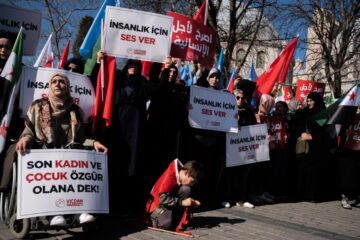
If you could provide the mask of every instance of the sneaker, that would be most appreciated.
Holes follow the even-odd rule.
[[[240,201],[236,202],[236,206],[248,208],[254,208],[255,206],[249,202],[245,202]]]
[[[341,201],[341,206],[345,209],[352,209],[352,207],[349,202],[347,198],[343,196],[342,200]]]
[[[95,217],[92,215],[87,213],[83,213],[79,216],[79,220],[80,224],[89,223],[95,221]]]
[[[50,226],[64,226],[66,225],[66,221],[63,216],[55,216],[51,219],[50,224]]]
[[[222,207],[226,208],[230,208],[231,206],[229,202],[225,201],[224,200],[221,204]]]

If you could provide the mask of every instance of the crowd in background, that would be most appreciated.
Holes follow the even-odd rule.
[[[343,150],[342,144],[346,138],[348,126],[342,126],[339,137],[334,125],[319,126],[313,117],[325,108],[324,101],[318,93],[313,92],[308,95],[304,104],[294,98],[288,103],[281,101],[276,102],[273,95],[263,94],[257,97],[255,82],[237,77],[233,93],[238,109],[238,127],[268,122],[270,118],[276,118],[283,123],[285,143],[279,148],[273,148],[274,140],[269,143],[270,161],[227,168],[225,162],[226,149],[225,132],[191,128],[188,123],[189,89],[178,76],[179,72],[174,60],[170,57],[165,60],[165,64],[153,63],[148,78],[141,74],[142,65],[140,60],[129,60],[123,69],[116,71],[112,125],[101,132],[96,133],[97,140],[107,147],[109,160],[110,213],[133,214],[143,214],[147,197],[156,180],[172,161],[177,157],[184,163],[191,160],[196,160],[203,164],[205,171],[205,179],[195,188],[195,193],[202,203],[202,208],[236,206],[252,208],[261,204],[268,204],[281,201],[321,201],[342,196],[342,207],[350,209],[354,199],[359,196],[359,187],[360,151]],[[223,91],[219,85],[220,73],[216,68],[208,69],[196,64],[193,73],[194,85]],[[23,121],[16,110],[8,134],[8,146],[19,140],[25,125],[28,129],[31,121]],[[13,40],[4,35],[0,37],[0,72],[10,53]],[[84,64],[80,59],[71,58],[65,66],[65,70],[83,73]],[[298,138],[308,142],[308,152],[296,155],[295,149]],[[103,53],[99,52],[97,64],[89,77],[95,87]],[[8,93],[2,91],[0,97],[0,113],[3,117]],[[2,170],[0,191],[7,191],[8,183],[6,171]],[[90,124],[84,127],[84,134],[90,137]],[[7,154],[5,150],[1,155],[2,162]],[[59,143],[51,147],[66,147]],[[2,86],[0,90],[5,90],[7,86]],[[0,169],[6,169],[2,163]],[[0,84],[5,84],[2,78]],[[61,112],[61,107],[56,108]]]

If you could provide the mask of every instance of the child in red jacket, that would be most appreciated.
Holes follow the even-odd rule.
[[[168,230],[174,230],[179,231],[188,225],[189,216],[188,207],[195,207],[200,206],[200,201],[191,198],[191,186],[198,182],[199,179],[203,172],[202,164],[195,161],[190,161],[183,165],[178,159],[175,159],[157,181],[150,193],[149,199],[146,206],[146,211],[149,218],[149,225],[155,227]]]

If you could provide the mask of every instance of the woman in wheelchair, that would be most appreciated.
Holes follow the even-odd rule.
[[[17,151],[24,155],[28,149],[33,148],[72,148],[93,147],[97,152],[101,151],[107,153],[108,149],[99,142],[91,139],[86,139],[82,119],[81,109],[78,105],[74,104],[70,92],[70,84],[69,80],[65,75],[57,73],[50,78],[49,85],[49,92],[48,97],[36,100],[30,106],[25,119],[25,128],[16,144],[11,145],[7,151],[4,163],[2,178],[0,184],[0,191],[5,191],[9,186],[12,174],[12,164],[17,158]],[[66,221],[63,216],[55,216],[50,221],[50,225],[57,226],[65,225]],[[96,220],[93,215],[86,213],[82,213],[79,218],[80,224]]]

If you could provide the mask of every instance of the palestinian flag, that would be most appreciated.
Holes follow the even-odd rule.
[[[15,99],[18,92],[19,88],[18,80],[20,76],[22,68],[22,57],[23,47],[24,31],[22,27],[21,27],[9,58],[8,58],[3,70],[1,73],[1,77],[0,81],[9,81],[10,93],[8,98],[6,112],[4,116],[1,120],[0,131],[0,154],[3,150],[5,145],[8,127],[9,127],[12,116],[14,105]]]
[[[350,124],[354,117],[356,113],[357,109],[360,104],[360,83],[358,83],[350,90],[340,103],[334,114],[332,115],[327,123],[328,124],[342,124],[346,125]]]

